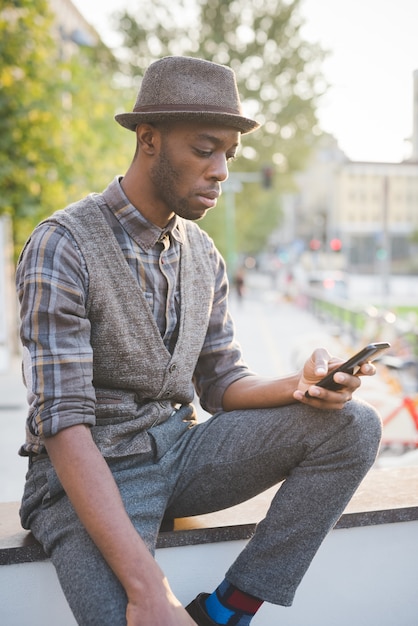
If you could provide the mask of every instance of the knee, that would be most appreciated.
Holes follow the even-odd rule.
[[[364,401],[358,400],[351,400],[342,411],[349,420],[349,427],[347,431],[350,441],[351,447],[357,456],[359,461],[363,460],[366,466],[371,465],[374,461],[378,452],[382,435],[382,423],[381,418],[376,409]]]

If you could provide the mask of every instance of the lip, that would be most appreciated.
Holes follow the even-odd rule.
[[[220,192],[213,190],[214,191],[210,191],[203,193],[197,194],[197,196],[200,200],[202,204],[203,204],[208,208],[213,208],[216,204],[220,194]]]

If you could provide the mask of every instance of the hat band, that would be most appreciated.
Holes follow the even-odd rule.
[[[201,104],[197,105],[183,104],[185,105],[163,105],[149,106],[135,107],[133,112],[136,113],[177,112],[189,112],[212,113],[216,113],[237,115],[241,116],[241,111],[235,109]]]

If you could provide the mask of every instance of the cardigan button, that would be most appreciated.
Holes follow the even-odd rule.
[[[172,373],[176,372],[177,366],[174,362],[169,368],[169,372]]]

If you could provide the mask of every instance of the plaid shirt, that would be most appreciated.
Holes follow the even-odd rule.
[[[82,255],[75,241],[63,226],[51,223],[40,225],[34,232],[17,269],[17,286],[21,309],[21,331],[24,373],[30,407],[28,421],[29,431],[36,435],[49,436],[68,426],[82,423],[95,424],[95,393],[91,382],[93,357],[90,342],[90,323],[86,315],[86,306],[89,284],[87,269]],[[146,220],[125,196],[119,182],[116,178],[102,194],[109,209],[105,216],[114,233],[129,266],[146,296],[166,346],[173,351],[177,336],[180,307],[179,272],[181,248],[184,244],[175,216],[163,230]],[[234,341],[233,324],[227,310],[227,281],[223,260],[213,246],[211,252],[216,280],[213,310],[207,335],[195,373],[195,384],[203,406],[213,413],[222,408],[222,397],[225,390],[232,382],[250,373],[242,360],[240,348]],[[32,446],[28,442],[22,453],[30,450]]]

